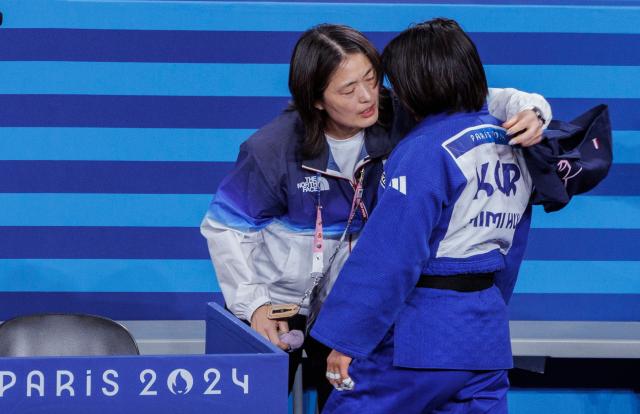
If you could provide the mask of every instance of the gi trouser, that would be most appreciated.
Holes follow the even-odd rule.
[[[354,413],[381,414],[420,414],[424,413],[445,414],[470,414],[483,413],[498,414],[507,413],[507,394],[509,383],[506,370],[482,371],[419,369],[393,367],[393,328],[369,358],[353,360],[348,372],[355,383],[354,391],[333,391],[322,414],[350,414]]]

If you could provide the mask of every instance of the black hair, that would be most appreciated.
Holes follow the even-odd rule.
[[[382,56],[383,68],[398,97],[404,106],[418,119],[437,113],[469,112],[480,110],[484,103],[488,92],[486,77],[478,52],[473,42],[454,20],[443,18],[437,18],[413,26],[402,32],[385,47]]]
[[[323,99],[323,94],[329,83],[332,75],[343,61],[347,55],[361,53],[365,55],[372,64],[379,84],[382,76],[380,57],[376,49],[361,32],[347,26],[328,24],[323,24],[314,27],[302,34],[295,47],[291,58],[289,74],[289,89],[293,98],[293,108],[298,111],[304,125],[304,137],[300,151],[302,156],[306,158],[313,158],[319,155],[323,150],[325,143],[324,131],[326,119],[326,112],[316,108],[315,104]]]

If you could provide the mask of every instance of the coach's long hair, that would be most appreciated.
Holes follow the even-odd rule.
[[[290,64],[289,77],[289,89],[293,98],[292,109],[297,110],[304,125],[304,137],[299,154],[306,158],[316,158],[322,151],[325,144],[324,132],[326,120],[326,112],[316,108],[315,104],[323,99],[324,92],[330,82],[331,77],[347,55],[361,53],[369,59],[375,71],[379,84],[382,76],[380,56],[375,48],[361,32],[347,26],[328,24],[323,24],[314,27],[304,33],[300,38],[294,48]]]

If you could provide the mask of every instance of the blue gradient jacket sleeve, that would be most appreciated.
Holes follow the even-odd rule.
[[[347,261],[312,330],[312,335],[321,342],[349,356],[362,358],[370,354],[396,320],[408,296],[414,289],[422,270],[432,253],[429,248],[429,237],[442,212],[442,207],[451,197],[447,189],[439,187],[437,183],[451,183],[451,170],[444,158],[443,151],[426,152],[403,144],[401,150],[397,150],[385,165],[386,190],[382,190],[379,203],[366,226],[351,256]],[[404,194],[388,185],[394,177],[405,177],[406,187]],[[424,182],[435,183],[430,187],[425,186]],[[419,168],[426,165],[430,168]]]
[[[208,216],[218,222],[240,231],[255,231],[264,228],[275,217],[279,217],[286,213],[286,199],[282,192],[277,191],[282,187],[272,181],[271,174],[264,170],[268,167],[258,152],[253,150],[246,141],[241,147],[234,169],[222,182],[209,208]]]
[[[225,298],[226,306],[239,318],[249,320],[258,307],[272,300],[270,278],[255,266],[252,255],[264,248],[260,230],[286,211],[286,204],[283,196],[278,195],[278,186],[273,181],[277,181],[278,174],[270,178],[265,173],[263,160],[269,160],[269,154],[264,155],[256,151],[251,142],[245,142],[241,147],[238,158],[233,170],[222,182],[201,225],[201,232],[206,238],[220,288]],[[271,165],[278,164],[271,161]]]

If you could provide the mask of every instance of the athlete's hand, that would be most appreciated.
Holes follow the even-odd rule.
[[[511,136],[520,133],[518,136],[510,140],[509,144],[514,145],[519,145],[526,147],[538,144],[542,139],[543,127],[543,123],[537,116],[533,110],[529,109],[520,112],[513,117],[501,125],[507,129],[507,135]]]
[[[267,317],[268,305],[263,305],[255,310],[251,318],[251,328],[257,331],[261,335],[280,348],[285,351],[289,349],[289,345],[288,345],[279,340],[279,333],[285,333],[289,331],[288,323],[285,321],[272,320]]]
[[[338,391],[347,390],[352,390],[355,384],[349,376],[348,371],[349,366],[352,362],[352,358],[335,350],[332,350],[327,359],[327,371],[326,376],[329,381]]]

